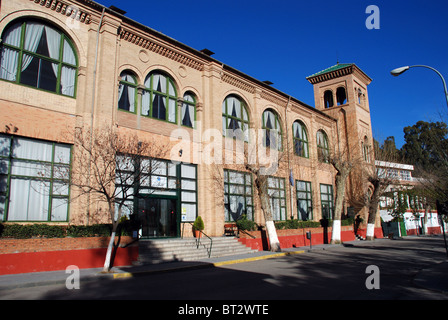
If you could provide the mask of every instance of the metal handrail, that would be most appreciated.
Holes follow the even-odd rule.
[[[249,236],[254,239],[256,239],[256,237],[252,235],[245,230],[238,229],[238,232],[241,232]]]
[[[201,230],[197,230],[199,231],[210,240],[210,245],[209,249],[207,249],[209,259],[211,257],[213,242],[212,238],[210,237]],[[195,240],[197,248],[199,250],[200,242],[201,237],[197,238]],[[194,226],[191,222],[188,222],[193,228]],[[182,233],[182,239],[183,237],[183,231]]]

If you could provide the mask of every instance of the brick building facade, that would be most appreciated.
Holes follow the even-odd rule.
[[[137,194],[127,209],[127,214],[141,214],[147,226],[141,231],[144,237],[180,237],[185,224],[191,222],[199,215],[204,219],[206,233],[212,236],[222,236],[225,225],[243,214],[263,226],[264,219],[253,178],[238,159],[238,142],[245,150],[254,145],[259,154],[270,155],[274,149],[280,155],[279,168],[268,177],[274,220],[298,219],[319,221],[324,216],[331,219],[335,195],[335,172],[327,157],[332,150],[348,148],[352,157],[361,156],[367,166],[374,161],[369,147],[373,142],[367,86],[372,80],[354,64],[338,64],[308,77],[315,91],[315,108],[213,58],[206,50],[198,51],[126,17],[116,8],[107,8],[90,0],[11,0],[2,3],[0,11],[1,55],[0,92],[0,183],[0,219],[6,223],[92,224],[109,222],[104,203],[77,197],[75,188],[69,186],[69,175],[59,174],[57,168],[73,168],[72,156],[79,147],[75,144],[74,131],[87,127],[99,128],[106,125],[121,133],[136,133],[141,141],[153,140],[162,146],[170,146],[170,153],[159,160],[164,166],[148,183],[151,194]],[[357,208],[363,216],[366,210]],[[352,205],[346,201],[345,210]]]

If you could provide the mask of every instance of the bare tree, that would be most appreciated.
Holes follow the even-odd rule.
[[[377,146],[374,151],[375,158],[371,155],[367,157],[370,161],[364,163],[360,162],[363,165],[357,165],[351,176],[350,181],[351,187],[348,193],[349,201],[356,211],[360,211],[366,207],[367,212],[367,227],[366,240],[374,240],[374,230],[381,198],[389,187],[396,182],[397,176],[393,166],[400,160],[394,151],[389,148],[380,148]]]
[[[331,151],[324,158],[325,162],[329,162],[336,171],[335,180],[335,189],[336,187],[335,204],[333,217],[332,234],[331,243],[341,243],[341,226],[342,214],[344,210],[344,202],[347,198],[347,187],[350,182],[349,178],[351,174],[357,175],[364,166],[369,166],[367,159],[372,156],[368,153],[364,154],[363,152],[369,149],[368,146],[362,146],[366,148],[361,152],[354,152],[360,147],[358,142],[351,146],[350,147],[347,140],[346,143],[338,144],[340,143],[335,143]],[[365,182],[361,180],[361,184],[365,184]],[[353,189],[353,184],[350,189]]]
[[[232,132],[236,139],[230,140],[228,137],[226,143],[226,149],[224,162],[215,162],[211,168],[211,175],[217,190],[222,190],[224,183],[224,179],[223,172],[224,168],[228,168],[244,170],[251,173],[254,180],[255,193],[258,197],[263,214],[271,251],[281,251],[280,243],[277,234],[274,222],[274,216],[272,210],[272,206],[271,197],[269,193],[269,177],[277,174],[280,166],[282,165],[282,160],[285,153],[278,150],[279,137],[273,133],[267,133],[262,130],[250,130],[250,136],[254,137],[255,143],[243,143],[244,134],[240,129],[236,129]],[[270,144],[267,146],[257,142],[266,139],[266,134],[269,134],[268,140]],[[222,148],[221,144],[218,148]],[[217,196],[220,196],[218,191]]]
[[[341,243],[341,223],[343,208],[344,201],[346,190],[347,180],[350,174],[356,163],[355,159],[350,159],[350,157],[346,157],[342,154],[338,152],[333,154],[330,158],[329,162],[330,162],[336,171],[335,182],[336,189],[335,204],[334,214],[333,219],[332,236],[331,243]]]
[[[134,134],[119,134],[117,127],[103,126],[96,129],[80,128],[75,132],[75,149],[73,159],[71,177],[71,184],[78,192],[78,196],[95,197],[97,201],[104,203],[107,207],[109,218],[112,223],[112,231],[103,269],[107,273],[111,267],[111,257],[117,228],[123,215],[124,209],[132,210],[132,199],[139,191],[140,182],[150,178],[151,173],[156,170],[159,162],[154,159],[164,158],[168,150],[150,141],[142,141]]]
[[[371,184],[372,188],[366,192],[370,195],[366,197],[368,208],[368,214],[367,225],[366,240],[374,240],[374,230],[380,199],[384,193],[391,182],[388,178],[379,176],[376,169],[372,171],[375,171],[368,176],[368,180]]]
[[[265,133],[261,130],[260,130],[256,140],[269,139],[271,145],[261,147],[258,143],[247,151],[245,158],[246,158],[245,166],[247,170],[253,174],[254,178],[254,184],[259,198],[262,211],[264,215],[265,223],[270,246],[270,251],[276,252],[281,250],[281,248],[276,229],[272,209],[272,204],[271,197],[269,193],[269,176],[277,173],[286,152],[279,152],[278,147],[279,139],[269,132]],[[268,137],[261,137],[260,134],[267,134]],[[259,149],[255,147],[259,145]]]
[[[398,177],[394,168],[397,163],[376,161],[370,169],[365,171],[365,175],[370,184],[365,191],[365,195],[364,197],[368,211],[367,225],[366,240],[374,240],[374,230],[378,212],[380,200],[390,185],[396,184]],[[392,167],[386,168],[383,166],[388,164]],[[385,159],[384,155],[382,158]]]
[[[269,177],[264,172],[265,168],[252,165],[247,165],[246,168],[254,175],[255,179],[255,185],[260,201],[261,208],[264,214],[265,222],[269,240],[270,246],[270,251],[275,251],[273,252],[281,251],[281,246],[277,234],[274,222],[271,203],[271,198],[269,194],[268,187],[268,181]]]

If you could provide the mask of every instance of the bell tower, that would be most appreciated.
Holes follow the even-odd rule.
[[[373,150],[373,139],[367,86],[371,83],[372,79],[365,74],[361,69],[354,64],[338,64],[305,78],[314,86],[315,108],[338,120],[338,136],[331,140],[339,143],[339,147],[345,148],[349,153],[351,157],[360,157],[368,163],[373,163],[374,159]]]

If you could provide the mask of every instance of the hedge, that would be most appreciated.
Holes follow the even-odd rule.
[[[303,220],[291,219],[293,220],[280,221],[275,223],[276,228],[280,230],[285,229],[292,229],[311,228],[322,227],[322,226],[321,222],[317,221],[301,221]],[[354,221],[353,217],[348,219],[342,220],[341,221],[341,226],[348,226],[353,225]],[[332,220],[328,220],[327,224],[330,228],[332,225]]]
[[[28,239],[40,237],[41,238],[53,238],[76,237],[94,237],[111,236],[112,225],[106,224],[100,224],[88,226],[55,226],[44,224],[21,225],[17,224],[5,224],[7,225],[0,224],[0,238]],[[129,223],[124,222],[119,225],[117,232],[122,235],[131,235],[132,231]]]
[[[249,231],[253,231],[258,230],[258,226],[254,221],[250,220],[247,219],[246,215],[244,215],[236,222],[238,229],[243,230]]]
[[[287,229],[315,228],[322,227],[321,222],[317,221],[305,221],[294,219],[290,220],[280,221],[275,222],[276,229],[280,230]],[[237,225],[240,230],[254,231],[258,229],[258,225],[251,220],[249,220],[244,216],[236,222]],[[341,220],[341,226],[348,226],[353,225],[354,221],[353,217],[348,219]],[[332,221],[328,219],[328,226],[332,226]]]

